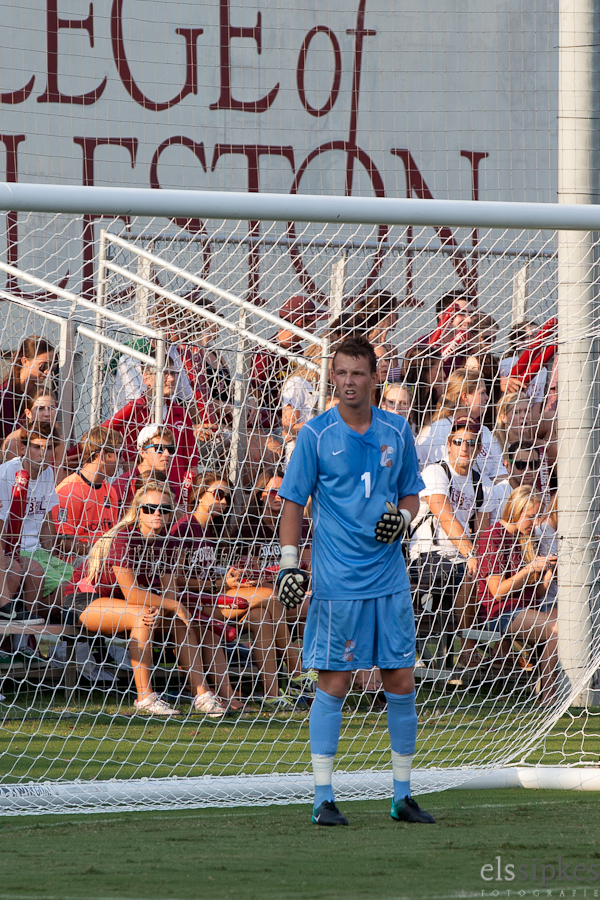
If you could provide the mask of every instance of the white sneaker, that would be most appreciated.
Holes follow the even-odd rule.
[[[171,716],[180,714],[179,710],[171,708],[169,704],[159,698],[158,694],[154,692],[140,701],[134,700],[134,706],[137,711],[143,713],[160,716]]]
[[[202,712],[209,717],[219,718],[226,714],[226,709],[216,698],[213,693],[209,691],[201,695],[197,695],[193,702],[193,708],[197,711]]]

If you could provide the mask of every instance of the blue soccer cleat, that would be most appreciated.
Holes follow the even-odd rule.
[[[312,824],[324,826],[332,826],[341,825],[346,826],[349,824],[347,819],[340,813],[334,802],[326,800],[322,802],[318,808],[313,808],[312,819],[311,817]]]
[[[421,809],[415,800],[407,796],[404,799],[396,802],[392,800],[391,812],[390,815],[396,821],[411,823],[431,824],[435,824],[435,819],[432,815]]]

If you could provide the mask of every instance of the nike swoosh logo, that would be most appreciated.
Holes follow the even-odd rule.
[[[344,449],[341,450],[332,452],[333,457],[334,456],[338,455],[343,452],[344,452]]]

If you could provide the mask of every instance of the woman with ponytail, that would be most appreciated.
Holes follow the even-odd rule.
[[[462,368],[454,371],[449,377],[444,385],[443,395],[429,425],[422,428],[416,440],[417,455],[422,468],[446,458],[447,444],[452,428],[453,421],[460,418],[482,421],[488,402],[488,396],[484,381],[477,374]],[[493,480],[499,477],[506,478],[506,471],[503,466],[501,448],[487,426],[483,425],[481,429],[481,449],[475,462],[476,469]]]

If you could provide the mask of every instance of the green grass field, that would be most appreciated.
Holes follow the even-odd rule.
[[[118,711],[88,702],[84,708],[29,709],[26,717],[5,718],[0,730],[0,781],[5,784],[36,780],[111,778],[253,774],[306,770],[309,764],[307,713],[276,717],[259,711],[211,724],[194,714],[179,722],[107,714]],[[431,716],[427,709],[421,710],[415,766],[423,767],[480,764],[508,757],[509,747],[520,754],[510,761],[551,764],[569,763],[597,763],[600,756],[600,716],[581,710],[564,716],[528,754],[521,751],[540,723],[535,711],[524,711],[519,715],[509,708],[496,713],[484,705],[470,706],[469,696],[441,702]],[[356,711],[345,717],[336,765],[342,770],[389,767],[389,739],[385,714]]]
[[[512,790],[508,791],[452,791],[422,797],[422,804],[438,818],[436,826],[410,826],[391,822],[388,801],[347,802],[343,807],[350,820],[350,828],[317,828],[310,825],[307,806],[267,807],[119,814],[23,817],[0,820],[0,847],[2,866],[0,898],[83,900],[114,898],[161,900],[327,900],[386,900],[472,897],[509,895],[533,896],[572,897],[593,897],[598,883],[547,881],[542,892],[539,882],[484,882],[480,870],[501,855],[502,864],[526,865],[531,877],[531,861],[557,868],[557,856],[561,856],[563,867],[600,865],[600,799],[594,794]]]

